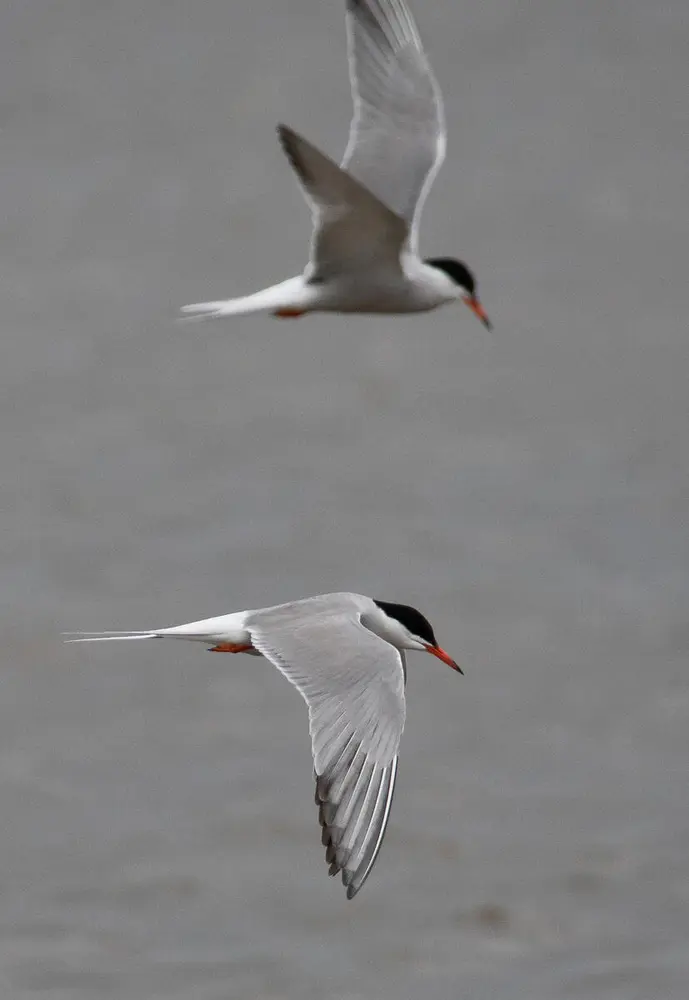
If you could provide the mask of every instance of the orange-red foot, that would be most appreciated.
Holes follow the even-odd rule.
[[[301,310],[290,308],[285,308],[277,310],[273,314],[274,316],[282,318],[297,318],[302,316],[305,314],[305,310]]]
[[[209,651],[227,653],[239,653],[246,652],[252,649],[252,645],[243,644],[221,643],[210,649]]]

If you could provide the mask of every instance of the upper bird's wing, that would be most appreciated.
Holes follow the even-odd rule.
[[[279,125],[278,133],[282,146],[296,173],[312,211],[314,228],[312,240],[309,279],[323,281],[331,275],[349,271],[360,271],[383,264],[398,266],[400,252],[407,237],[407,224],[356,180],[300,135],[284,125]]]
[[[398,747],[405,720],[404,667],[399,651],[365,627],[356,608],[343,605],[327,611],[327,605],[305,601],[257,612],[246,621],[255,647],[276,666],[299,690],[308,706],[316,782],[316,799],[330,874],[341,872],[348,898],[352,898],[363,885],[378,855],[388,820],[396,778]]]
[[[408,223],[410,249],[416,253],[418,221],[423,203],[445,154],[446,134],[441,92],[422,46],[415,23],[403,0],[347,0],[347,16],[350,74],[355,110],[342,167]]]

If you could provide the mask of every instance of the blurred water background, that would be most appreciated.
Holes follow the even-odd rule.
[[[283,119],[336,157],[342,151],[350,112],[342,3],[337,0],[17,1],[4,5],[0,38],[1,563],[0,756],[0,991],[5,998],[261,1000],[685,1000],[689,978],[689,675],[689,438],[687,305],[689,12],[683,0],[418,2],[415,10],[446,96],[450,155],[428,203],[421,237],[426,254],[464,256],[475,270],[496,331],[490,337],[463,307],[411,318],[248,318],[214,325],[176,326],[180,304],[247,292],[302,268],[310,220],[273,130]],[[375,873],[353,904],[326,875],[316,818],[304,706],[294,691],[260,659],[214,656],[184,644],[63,647],[62,629],[158,626],[335,589],[349,589],[419,605],[467,674],[459,679],[428,658],[409,658],[409,716],[391,825]]]

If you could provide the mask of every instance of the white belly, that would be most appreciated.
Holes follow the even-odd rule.
[[[448,299],[439,296],[434,289],[428,289],[406,280],[401,273],[396,275],[356,275],[342,277],[328,289],[322,285],[324,293],[322,303],[318,305],[319,310],[328,312],[394,314],[432,311]]]

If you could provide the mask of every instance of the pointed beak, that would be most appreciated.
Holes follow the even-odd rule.
[[[468,296],[463,296],[464,303],[469,307],[488,330],[492,330],[492,324],[484,308],[479,299],[475,296],[466,295]]]
[[[429,644],[425,647],[427,652],[435,656],[458,673],[463,674],[463,671],[459,665],[441,648],[437,646],[433,646]]]

